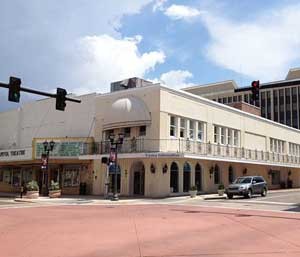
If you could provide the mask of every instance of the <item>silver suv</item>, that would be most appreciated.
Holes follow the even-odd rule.
[[[242,177],[239,177],[231,184],[226,188],[225,193],[226,193],[228,198],[232,199],[234,195],[238,195],[248,197],[246,198],[251,198],[253,194],[261,194],[263,197],[267,195],[267,184],[263,177],[261,176],[246,176]]]

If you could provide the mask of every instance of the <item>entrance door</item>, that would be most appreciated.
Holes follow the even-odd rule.
[[[145,188],[144,190],[145,184],[145,167],[142,161],[135,161],[132,165],[130,171],[130,194],[135,195],[144,195],[145,193]]]
[[[202,176],[201,167],[198,163],[195,168],[195,184],[197,188],[197,191],[202,191]]]
[[[135,171],[134,174],[134,194],[137,195],[144,195],[144,172],[142,171]]]

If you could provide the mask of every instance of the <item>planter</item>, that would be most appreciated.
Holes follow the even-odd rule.
[[[223,189],[219,189],[218,191],[218,195],[221,196],[223,196],[225,192],[225,190]]]
[[[191,190],[189,191],[190,197],[194,198],[195,196],[196,198],[197,193],[197,190]]]
[[[32,199],[37,199],[39,196],[39,191],[27,191],[26,193],[26,197]]]
[[[61,190],[49,190],[49,197],[52,198],[59,198],[61,195]]]

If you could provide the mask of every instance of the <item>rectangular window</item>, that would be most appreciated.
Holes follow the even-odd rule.
[[[33,175],[34,172],[32,168],[25,168],[27,169],[23,169],[22,172],[22,180],[26,183],[32,181],[34,176]]]
[[[242,95],[239,95],[238,97],[238,101],[241,102],[242,102]]]
[[[198,122],[198,127],[197,140],[199,141],[203,141],[204,139],[204,123],[200,122]]]
[[[284,91],[285,90],[281,89],[279,91],[279,122],[284,124],[285,123],[285,119],[284,114],[285,116],[284,109]]]
[[[64,169],[63,176],[63,183],[64,187],[68,187],[79,186],[79,167],[67,167]]]
[[[298,121],[297,104],[297,87],[293,87],[292,90],[292,125],[294,128],[298,128]]]
[[[232,129],[228,129],[227,132],[227,143],[228,145],[232,145]]]
[[[263,92],[261,94],[261,113],[262,117],[266,117],[266,94],[267,93]]]
[[[232,97],[228,97],[228,103],[232,103]]]
[[[267,115],[267,119],[271,119],[271,92],[269,91],[267,91],[267,99],[266,103]]]
[[[248,96],[248,94],[245,94],[244,97],[244,102],[249,103]]]
[[[214,126],[214,143],[219,143],[219,127],[218,126]]]
[[[225,144],[225,128],[223,127],[221,127],[221,142],[219,143],[224,144]]]
[[[12,182],[13,186],[17,187],[21,185],[21,171],[19,170],[13,170]]]
[[[293,143],[289,143],[289,155],[298,156],[299,156],[300,152],[300,145],[298,144]]]
[[[270,151],[276,153],[284,153],[285,147],[285,142],[281,140],[270,138]],[[292,149],[292,146],[289,146],[291,149],[289,150],[293,150]]]
[[[146,126],[140,126],[139,129],[139,136],[145,136],[146,134]]]
[[[237,102],[237,96],[233,96],[233,102]]]
[[[186,120],[182,118],[180,118],[180,137],[183,138],[185,137],[185,132]]]
[[[279,120],[279,116],[278,118],[279,113],[278,111],[279,103],[278,96],[278,92],[279,91],[275,90],[273,92],[273,103],[274,117],[274,121],[278,122]]]
[[[189,125],[189,137],[190,139],[194,139],[195,127],[194,129],[195,124],[193,120],[192,122],[190,119],[189,123],[190,127]]]
[[[225,96],[223,99],[223,103],[226,104],[227,102],[227,98]]]
[[[176,117],[172,116],[170,116],[170,136],[176,137]]]
[[[270,151],[273,152],[274,152],[274,145],[272,137],[270,140]]]
[[[285,103],[286,107],[285,105],[286,111],[286,122],[285,124],[289,126],[291,126],[292,121],[291,114],[291,88],[286,88],[285,91]]]
[[[7,169],[3,170],[3,182],[7,184],[11,184],[12,182],[12,171],[10,169]]]
[[[238,135],[238,131],[237,130],[233,130],[233,136],[234,134],[233,138],[234,140],[233,144],[234,146],[238,146],[239,144]]]

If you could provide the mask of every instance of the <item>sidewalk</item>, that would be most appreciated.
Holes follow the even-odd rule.
[[[10,194],[0,193],[0,197],[5,197],[14,198],[15,202],[36,203],[68,203],[85,204],[115,204],[138,203],[147,203],[172,202],[185,201],[189,199],[206,200],[218,200],[227,198],[226,193],[222,196],[213,193],[211,194],[200,194],[195,198],[191,198],[188,196],[176,196],[161,198],[149,198],[143,197],[139,198],[133,197],[120,197],[120,200],[115,202],[102,196],[90,195],[71,195],[63,196],[59,198],[51,198],[42,196],[37,199],[30,199],[25,197],[21,198],[19,194]],[[267,193],[271,194],[275,193],[292,192],[300,192],[300,188],[296,188],[294,189],[283,189],[271,190]]]

